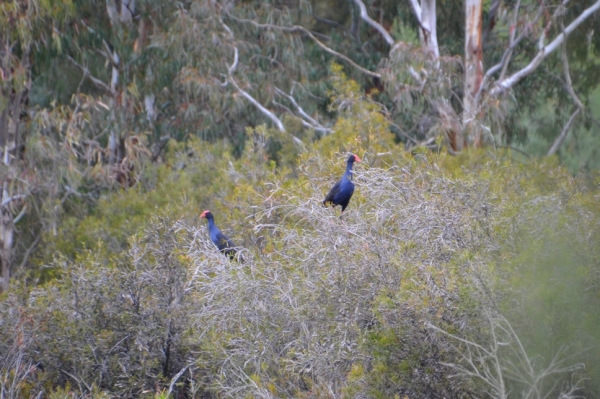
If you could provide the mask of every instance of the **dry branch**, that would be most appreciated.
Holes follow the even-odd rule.
[[[365,4],[360,0],[354,0],[354,3],[359,7],[361,19],[362,19],[368,24],[379,32],[383,38],[390,47],[394,47],[395,41],[392,37],[383,26],[371,18],[368,14]]]
[[[228,69],[227,82],[231,83],[239,93],[257,108],[262,113],[274,122],[279,131],[286,133],[285,127],[279,118],[272,112],[266,108],[249,93],[241,88],[233,76],[237,68],[239,60],[239,52],[237,47],[233,43],[232,45],[234,52],[234,58],[232,64]],[[228,33],[233,42],[235,38],[232,30],[224,23],[219,16],[219,21],[223,27]],[[291,133],[290,135],[295,143],[303,147],[304,145],[302,141]]]
[[[117,94],[115,90],[105,83],[99,79],[98,79],[91,75],[90,71],[85,67],[77,62],[71,57],[67,55],[67,59],[75,66],[83,72],[84,76],[88,78],[99,88],[103,89],[108,93],[114,96]]]
[[[565,140],[577,116],[583,111],[584,107],[573,88],[570,73],[567,52],[566,41],[564,41],[562,45],[561,54],[565,79],[565,88],[573,100],[576,106],[576,109],[562,129],[561,133],[554,141],[547,154],[549,156],[556,153]],[[564,32],[564,27],[561,21],[560,27]]]
[[[318,131],[321,131],[328,134],[333,132],[333,130],[322,125],[316,120],[306,113],[298,104],[294,98],[277,87],[275,87],[276,92],[281,95],[285,97],[293,104],[301,118],[303,124],[308,127]]]
[[[501,81],[497,82],[490,92],[492,96],[498,95],[509,89],[533,72],[538,68],[540,64],[547,56],[553,52],[565,41],[566,37],[578,27],[587,19],[600,9],[600,0],[598,0],[591,6],[586,9],[561,32],[551,43],[546,46],[543,46],[546,28],[540,38],[540,49],[536,55],[527,66]]]

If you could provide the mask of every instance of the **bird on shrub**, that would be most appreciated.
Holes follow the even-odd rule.
[[[200,216],[200,218],[206,218],[208,221],[208,228],[210,239],[219,250],[220,251],[231,259],[235,258],[236,251],[234,243],[226,236],[222,232],[216,225],[212,214],[209,210],[205,210]]]
[[[334,185],[325,198],[323,202],[325,206],[329,203],[334,207],[338,205],[342,205],[342,214],[348,205],[351,198],[354,192],[355,186],[352,180],[352,169],[354,162],[361,162],[360,158],[352,153],[347,160],[347,166],[346,171],[340,180]]]

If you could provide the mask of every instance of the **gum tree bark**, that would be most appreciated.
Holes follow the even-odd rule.
[[[12,181],[19,175],[15,169],[14,161],[19,144],[19,130],[22,104],[27,95],[29,84],[29,78],[27,72],[21,76],[11,76],[10,68],[5,68],[2,64],[3,81],[12,83],[0,86],[0,151],[2,155],[2,183],[0,202],[0,292],[8,291],[13,258],[13,239],[14,235],[13,208],[15,202],[24,198],[24,194],[12,192],[16,188]],[[28,70],[27,65],[28,54],[24,54],[22,61],[25,70]],[[24,79],[20,84],[12,84],[14,78],[17,82]],[[2,52],[6,54],[11,49],[3,48]]]
[[[458,137],[456,143],[456,151],[461,151],[465,145],[469,144],[477,147],[481,147],[481,130],[477,125],[478,110],[477,93],[479,92],[483,78],[482,47],[482,0],[466,0],[465,8],[466,10],[465,45],[465,67],[464,90],[462,123],[463,127],[462,131],[458,133]]]

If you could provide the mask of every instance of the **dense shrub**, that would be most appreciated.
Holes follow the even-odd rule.
[[[173,171],[176,176],[163,178],[154,189],[171,199],[169,206],[152,208],[155,216],[139,219],[119,251],[106,251],[102,239],[98,248],[75,251],[71,259],[59,256],[51,264],[59,277],[27,293],[16,290],[7,298],[2,314],[3,353],[15,354],[13,325],[29,324],[27,342],[18,353],[23,364],[40,364],[44,369],[24,377],[28,385],[47,392],[66,386],[81,392],[99,390],[119,397],[153,395],[163,390],[185,396],[318,397],[345,395],[356,397],[462,397],[482,395],[489,388],[481,381],[453,371],[463,349],[452,337],[489,342],[485,310],[493,309],[495,300],[508,300],[507,280],[522,273],[501,260],[506,256],[519,261],[525,242],[507,229],[519,229],[524,213],[532,217],[531,204],[541,207],[545,200],[532,188],[522,196],[530,199],[516,207],[511,193],[504,193],[494,170],[511,167],[516,175],[506,174],[505,183],[533,184],[543,166],[532,165],[528,171],[503,159],[483,165],[477,175],[458,170],[455,178],[441,167],[448,161],[442,153],[416,162],[402,154],[360,153],[364,161],[356,170],[357,191],[345,215],[321,205],[323,195],[343,167],[343,154],[328,160],[313,152],[300,157],[296,180],[275,169],[250,170],[246,159],[234,161],[213,158],[206,148],[191,158],[182,153],[186,169]],[[212,204],[219,226],[247,248],[241,252],[245,262],[229,261],[218,253],[206,237],[205,226],[196,219],[199,205],[182,201],[188,191],[163,191],[179,179],[187,183],[218,162],[231,163],[220,176],[232,183],[216,185]],[[96,223],[113,223],[103,216],[140,194],[130,192],[100,206]],[[16,372],[14,363],[6,363],[2,371]],[[549,213],[560,216],[563,211],[560,205]],[[576,189],[575,180],[559,183]],[[576,199],[568,207],[583,210]],[[588,198],[583,191],[572,198]],[[101,227],[85,232],[94,235]]]
[[[598,222],[600,215],[595,189],[570,176],[552,162],[519,164],[506,152],[471,151],[458,157],[417,149],[411,155],[396,147],[376,104],[355,93],[356,89],[340,76],[333,104],[344,103],[344,111],[332,134],[315,143],[304,143],[296,159],[279,156],[269,140],[282,138],[263,127],[247,130],[254,146],[236,160],[219,144],[209,145],[196,141],[171,145],[163,166],[147,168],[136,187],[103,197],[85,217],[72,217],[45,238],[36,258],[41,270],[50,270],[43,285],[18,285],[2,298],[0,309],[0,381],[4,397],[68,396],[145,397],[353,397],[366,398],[499,397],[569,397],[598,394],[595,349],[582,355],[580,350],[598,345],[597,308],[584,309],[584,303],[598,302]],[[321,204],[325,193],[342,172],[347,152],[356,152],[364,161],[355,168],[356,193],[344,215]],[[225,233],[243,248],[238,259],[230,261],[215,250],[198,213],[209,208]]]

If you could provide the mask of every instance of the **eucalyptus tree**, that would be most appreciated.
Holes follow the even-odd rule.
[[[504,2],[495,0],[485,6],[483,0],[468,0],[461,2],[446,1],[436,6],[435,0],[408,0],[419,36],[419,43],[394,38],[381,24],[369,16],[370,11],[361,0],[353,0],[359,6],[361,18],[389,44],[388,63],[382,71],[389,96],[395,100],[396,109],[405,112],[414,107],[416,97],[424,102],[417,113],[429,112],[435,122],[428,132],[429,136],[441,133],[446,137],[451,150],[460,151],[466,146],[480,146],[486,143],[505,145],[512,128],[506,124],[514,120],[509,114],[518,113],[519,109],[531,107],[533,97],[540,91],[547,97],[557,96],[552,91],[563,91],[573,104],[572,114],[548,150],[548,154],[554,154],[563,142],[576,117],[582,113],[584,106],[576,92],[578,87],[585,94],[598,84],[597,80],[583,79],[579,82],[572,83],[568,57],[576,58],[577,75],[590,74],[593,63],[584,63],[598,46],[598,41],[593,35],[600,3],[596,1],[579,2],[559,1],[532,2],[528,1]],[[534,73],[547,80],[532,90],[531,84],[522,84]],[[455,10],[446,13],[452,7],[464,9],[462,22],[457,21]],[[464,52],[460,55],[455,43],[462,31]],[[567,36],[574,34],[577,41],[567,48]],[[546,61],[554,53],[560,53],[560,61]],[[586,43],[588,48],[582,52],[581,43]],[[439,41],[437,36],[439,31],[445,32]],[[543,62],[549,65],[542,69]]]
[[[540,3],[528,1],[504,2],[496,0],[485,6],[481,0],[456,1],[410,0],[405,3],[349,1],[305,2],[252,2],[234,3],[196,0],[183,4],[168,29],[153,38],[155,45],[167,51],[181,66],[175,81],[181,95],[179,103],[186,119],[197,121],[200,132],[207,137],[239,136],[244,126],[267,121],[280,131],[301,137],[301,130],[290,121],[296,120],[304,128],[322,135],[331,132],[336,119],[335,108],[330,107],[327,94],[328,65],[333,59],[345,65],[347,72],[362,85],[366,93],[380,102],[394,132],[411,145],[430,145],[439,134],[446,138],[451,151],[461,151],[464,146],[480,146],[486,143],[506,145],[518,134],[514,121],[525,110],[534,106],[533,96],[558,98],[566,109],[573,108],[570,119],[547,153],[555,153],[583,108],[582,97],[598,84],[597,79],[584,78],[572,83],[571,75],[590,75],[593,63],[585,63],[599,43],[592,34],[600,2],[545,1]],[[571,35],[577,38],[567,46],[566,38]],[[577,62],[569,67],[569,57]],[[586,51],[581,43],[589,43]]]
[[[26,199],[38,189],[35,179],[30,179],[29,171],[22,161],[23,146],[26,139],[23,133],[23,125],[27,117],[28,94],[32,84],[31,69],[32,52],[45,41],[56,44],[52,25],[59,27],[65,24],[74,11],[72,1],[64,1],[54,5],[49,2],[35,1],[23,2],[13,1],[0,3],[0,150],[2,162],[0,173],[1,184],[0,201],[0,292],[7,290],[14,259],[13,252],[13,244],[15,240],[15,223],[22,219],[27,211]]]
[[[134,185],[145,159],[157,159],[166,142],[165,138],[148,142],[154,137],[152,127],[157,119],[151,90],[141,91],[136,84],[140,68],[151,69],[146,62],[148,14],[138,15],[133,2],[108,3],[63,1],[3,2],[0,6],[1,69],[2,79],[0,94],[0,142],[2,157],[2,183],[0,241],[1,291],[8,289],[10,275],[21,270],[45,234],[55,234],[67,207],[70,212],[86,209],[98,196],[101,190]],[[151,11],[161,11],[155,7]]]

